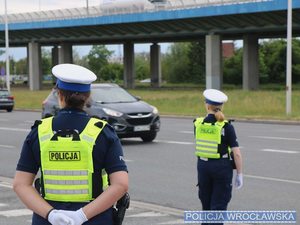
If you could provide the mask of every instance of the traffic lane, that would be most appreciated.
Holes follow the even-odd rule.
[[[254,174],[262,176],[272,177],[291,180],[300,180],[300,174],[296,172],[299,168],[298,163],[300,159],[300,152],[299,147],[300,141],[299,136],[299,126],[289,125],[245,123],[237,123],[238,137],[239,142],[242,147],[241,149],[243,154],[244,164],[244,173]]]
[[[40,112],[24,111],[13,111],[9,113],[2,111],[0,111],[0,122],[1,126],[0,127],[8,127],[6,126],[12,127],[25,128],[30,129],[30,128],[36,119],[37,120],[41,119],[41,114]]]
[[[165,206],[183,209],[187,207],[187,202],[194,206],[199,206],[199,201],[197,198],[197,188],[196,159],[193,153],[194,151],[192,145],[187,148],[178,144],[172,144],[156,142],[147,144],[144,144],[137,139],[134,144],[132,140],[123,140],[122,142],[129,172],[130,180],[130,193],[133,193],[132,199],[136,200],[164,205]]]
[[[137,140],[134,146],[130,140],[130,148],[126,148],[129,144],[125,142],[124,147],[126,157],[129,161],[127,162],[130,176],[130,191],[133,199],[148,202],[164,205],[185,210],[197,210],[201,209],[201,205],[198,199],[196,185],[196,164],[195,159],[183,154],[176,144],[155,143],[155,148],[149,148],[148,144],[144,148],[140,148],[140,144]],[[269,177],[262,177],[257,174],[257,177],[245,173],[244,182],[244,187],[240,190],[233,189],[233,198],[228,208],[236,210],[243,210],[263,209],[261,210],[278,209],[284,210],[289,209],[300,209],[298,198],[294,198],[299,195],[299,190],[300,181],[297,183],[291,183],[285,180],[274,180]],[[173,153],[172,157],[166,148]],[[276,177],[275,173],[272,177]]]
[[[131,186],[134,191],[136,197],[145,201],[156,201],[176,207],[180,208],[199,209],[199,202],[197,198],[197,189],[195,188],[196,178],[196,165],[192,141],[188,144],[193,138],[192,129],[186,130],[180,130],[178,128],[187,124],[188,120],[184,119],[179,119],[175,121],[177,123],[170,123],[168,119],[162,118],[162,128],[157,138],[155,148],[138,148],[134,152],[132,148],[128,150],[124,147],[126,156],[135,159],[128,163],[134,181]],[[267,204],[262,204],[262,208],[268,209],[277,204],[268,205],[268,202],[272,202],[275,197],[279,204],[282,203],[282,208],[286,208],[293,204],[289,204],[286,200],[286,196],[280,195],[279,188],[284,189],[288,185],[291,189],[290,193],[294,193],[297,197],[299,193],[295,191],[294,186],[298,187],[299,183],[292,183],[287,180],[277,180],[275,181],[271,178],[276,178],[278,174],[278,164],[268,163],[270,157],[274,157],[274,153],[267,154],[259,150],[255,151],[242,147],[244,157],[245,171],[251,174],[245,176],[245,184],[250,183],[256,183],[263,186],[267,185],[267,189],[260,193],[260,190],[244,189],[238,191],[234,190],[237,195],[252,197],[253,196],[260,196],[252,202],[246,209],[253,209],[260,202],[262,197],[267,193],[268,200]],[[238,129],[242,129],[241,134],[243,138],[243,130],[248,137],[249,131],[248,127],[249,123],[240,123]],[[282,156],[289,163],[291,168],[298,168],[298,161],[289,160],[286,155]],[[166,141],[163,133],[172,133],[174,139]],[[251,146],[254,141],[244,137],[243,144]],[[257,124],[270,132],[273,130],[273,126],[268,126]],[[300,180],[294,176],[296,170],[290,169],[295,171],[290,174],[293,179]],[[286,170],[282,170],[282,177],[287,178]],[[172,128],[171,124],[175,124],[179,127],[175,129]],[[272,185],[276,185],[279,190],[272,189]],[[164,176],[169,184],[165,186]],[[168,156],[162,154],[169,151]],[[140,168],[144,168],[146,172],[142,172]],[[241,206],[239,202],[238,207],[232,206],[237,209]],[[257,130],[254,125],[253,133]],[[150,151],[154,155],[148,155]],[[155,172],[156,176],[150,176]],[[140,186],[134,186],[138,182]],[[260,163],[255,157],[261,160]],[[181,144],[179,140],[184,140]],[[271,144],[267,142],[267,147]],[[144,158],[145,151],[147,153]],[[173,162],[177,167],[173,166]],[[134,164],[138,164],[136,168]],[[146,178],[151,177],[151,180]],[[293,145],[293,143],[287,143]],[[140,154],[142,150],[143,154]],[[186,171],[183,173],[179,172]],[[267,177],[261,176],[266,175]]]
[[[300,132],[299,126],[295,125],[265,124],[241,122],[234,122],[233,124],[235,128],[243,156],[244,160],[244,173],[257,174],[264,176],[274,176],[283,179],[300,180],[300,174],[296,172],[298,169],[298,163],[300,159],[300,150],[299,148],[300,140],[299,136]],[[190,126],[193,119],[185,118],[176,119],[172,118],[162,118],[162,125],[157,140],[164,141],[167,143],[184,143],[188,144],[194,142],[193,137],[193,126]]]

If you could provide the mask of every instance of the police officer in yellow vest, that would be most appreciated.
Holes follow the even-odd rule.
[[[196,143],[196,149],[195,153],[198,159],[197,165],[198,175],[199,198],[201,201],[203,210],[226,210],[231,197],[233,172],[233,165],[230,154],[232,151],[237,173],[234,180],[235,186],[237,189],[241,188],[243,184],[242,167],[242,159],[234,127],[224,117],[222,110],[223,105],[228,99],[224,93],[215,89],[208,89],[203,92],[205,99],[205,105],[207,113],[206,117],[197,118],[194,122],[195,139]]]
[[[26,206],[34,212],[32,219],[32,225],[79,225],[83,224],[90,225],[102,224],[113,225],[112,212],[112,205],[128,191],[128,174],[120,142],[112,127],[104,121],[88,116],[83,108],[90,95],[90,85],[97,78],[93,72],[83,67],[72,64],[61,64],[53,67],[52,72],[57,79],[56,85],[59,103],[62,108],[56,116],[47,118],[36,122],[24,142],[20,158],[18,163],[13,186],[16,193]],[[32,185],[35,177],[39,169],[41,173],[41,195]],[[104,169],[107,173],[111,184],[105,189],[104,187],[107,180],[103,174]]]

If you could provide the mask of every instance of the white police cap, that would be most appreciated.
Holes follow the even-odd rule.
[[[221,105],[227,101],[228,99],[227,95],[220,91],[215,89],[208,89],[203,92],[203,95],[205,98],[206,103],[212,105]]]
[[[90,86],[92,82],[96,80],[96,76],[93,72],[86,68],[78,65],[72,64],[61,64],[54,66],[52,69],[52,73],[57,79],[57,87],[61,89],[66,90],[78,92],[86,92],[90,91]]]

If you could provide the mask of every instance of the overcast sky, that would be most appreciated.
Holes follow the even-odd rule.
[[[87,0],[6,0],[7,2],[7,10],[9,14],[12,13],[29,12],[43,10],[63,9],[64,8],[86,7],[87,3]],[[90,6],[95,5],[99,5],[101,0],[88,0],[89,7]],[[1,14],[4,14],[4,8],[5,0],[0,0],[1,1],[0,5],[0,9],[2,10]]]

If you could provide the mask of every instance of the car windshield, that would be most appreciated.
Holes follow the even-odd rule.
[[[93,88],[91,92],[91,94],[93,101],[101,103],[115,103],[130,102],[134,102],[138,100],[123,89],[119,87],[102,87],[100,88]]]
[[[9,94],[10,93],[6,90],[0,90],[0,96],[8,96]]]

